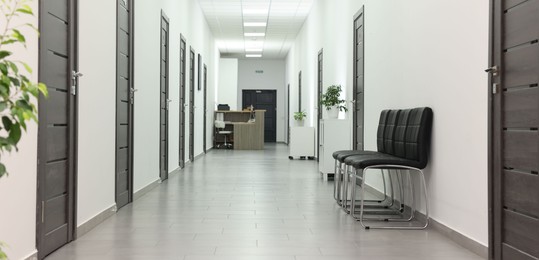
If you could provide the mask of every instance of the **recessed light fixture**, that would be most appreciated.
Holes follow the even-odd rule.
[[[248,48],[244,50],[247,52],[262,52],[262,49],[260,48]]]
[[[266,9],[243,9],[243,14],[267,14],[268,12],[268,10]]]
[[[265,36],[265,33],[244,33],[244,36],[251,37],[261,37]]]
[[[248,58],[258,58],[262,57],[262,54],[246,54],[245,56]]]
[[[244,22],[244,26],[247,27],[264,27],[268,24],[265,22]]]

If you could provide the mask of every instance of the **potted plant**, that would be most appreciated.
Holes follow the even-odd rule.
[[[324,94],[322,94],[322,97],[320,101],[320,104],[326,107],[326,109],[328,112],[328,117],[331,118],[337,118],[338,116],[339,111],[348,111],[347,107],[343,105],[346,101],[343,99],[339,99],[342,88],[340,85],[332,85],[330,86],[329,86]]]
[[[304,124],[304,119],[307,115],[305,111],[299,111],[294,113],[294,118],[297,122],[298,127],[299,126],[303,126]]]

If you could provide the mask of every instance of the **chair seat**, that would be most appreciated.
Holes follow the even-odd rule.
[[[372,151],[354,150],[340,150],[342,151],[337,151],[333,153],[333,158],[343,163],[346,158],[350,156],[362,155],[366,155],[375,154],[379,152]]]
[[[344,159],[344,163],[352,166],[357,169],[363,169],[367,167],[370,167],[378,165],[398,165],[416,168],[419,169],[423,169],[426,167],[426,163],[418,161],[405,159],[404,158],[398,157],[383,153],[375,153],[373,154],[349,156]]]

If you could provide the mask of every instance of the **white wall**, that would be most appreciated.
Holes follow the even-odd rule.
[[[238,66],[238,94],[237,92],[238,107],[241,107],[242,101],[242,91],[247,89],[256,90],[277,90],[277,123],[276,128],[277,134],[276,138],[277,142],[284,142],[285,140],[286,122],[285,124],[286,94],[285,76],[286,66],[285,60],[272,60],[250,59],[240,59]],[[264,73],[256,73],[255,70],[262,70]]]
[[[115,152],[116,82],[116,1],[102,0],[94,1],[80,1],[79,22],[79,71],[85,75],[79,79],[79,111],[78,118],[79,122],[78,157],[77,226],[81,225],[115,204]]]
[[[169,172],[179,168],[179,86],[180,32],[186,38],[187,48],[187,64],[189,64],[189,48],[193,47],[196,56],[200,53],[208,69],[208,107],[207,132],[206,136],[208,148],[212,146],[213,109],[215,97],[216,67],[219,63],[218,58],[218,52],[214,44],[214,40],[204,17],[196,0],[181,1],[169,0],[147,1],[135,0],[135,86],[138,90],[135,97],[134,156],[134,190],[138,191],[159,178],[159,110],[160,66],[159,62],[160,54],[160,22],[162,9],[170,20],[169,89],[169,99],[171,99],[169,114]],[[203,91],[195,90],[195,156],[202,153],[203,138],[201,134],[203,127],[202,116],[205,109],[203,105]],[[186,140],[185,147],[189,147],[189,135],[188,120],[189,110],[186,109]],[[189,67],[187,67],[186,92],[186,103],[189,103]],[[198,58],[195,57],[195,87],[197,90],[198,68]],[[186,149],[186,160],[188,157],[188,149]]]
[[[324,47],[324,87],[334,84],[341,84],[345,89],[347,98],[352,96],[352,47],[353,15],[365,4],[365,149],[376,149],[376,129],[380,110],[387,108],[402,108],[429,106],[434,110],[434,120],[430,163],[425,171],[429,190],[429,203],[431,216],[436,220],[484,245],[488,245],[487,180],[487,77],[483,70],[488,65],[488,1],[439,1],[417,0],[408,1],[342,0],[337,6],[333,1],[318,0],[287,58],[287,80],[291,85],[291,111],[297,104],[297,73],[303,71],[303,106],[307,109],[309,125],[315,126],[316,70],[317,52]]]
[[[237,94],[238,90],[238,75],[239,71],[238,64],[238,59],[228,58],[221,58],[219,68],[219,84],[217,90],[217,104],[228,104],[231,110],[237,110],[242,106],[238,104],[238,98]]]

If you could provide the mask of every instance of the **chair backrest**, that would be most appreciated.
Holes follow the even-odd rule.
[[[388,114],[388,116],[384,133],[384,153],[390,154],[394,154],[394,136],[397,120],[400,113],[400,110],[390,110]]]
[[[389,112],[391,110],[383,110],[380,115],[379,123],[377,131],[377,148],[378,152],[383,152],[385,151],[384,146],[384,137],[385,129]]]
[[[412,108],[408,121],[408,125],[406,129],[405,142],[405,157],[406,159],[418,161],[421,167],[417,168],[423,168],[427,166],[430,147],[433,116],[433,110],[428,107]]]
[[[214,123],[216,128],[224,129],[226,124],[225,123],[224,121],[217,120],[216,119]]]
[[[397,122],[395,129],[394,140],[393,144],[394,146],[394,151],[393,155],[404,158],[406,158],[406,146],[405,144],[406,132],[410,115],[412,110],[410,109],[404,109],[406,110],[401,110],[401,111],[398,117]]]

